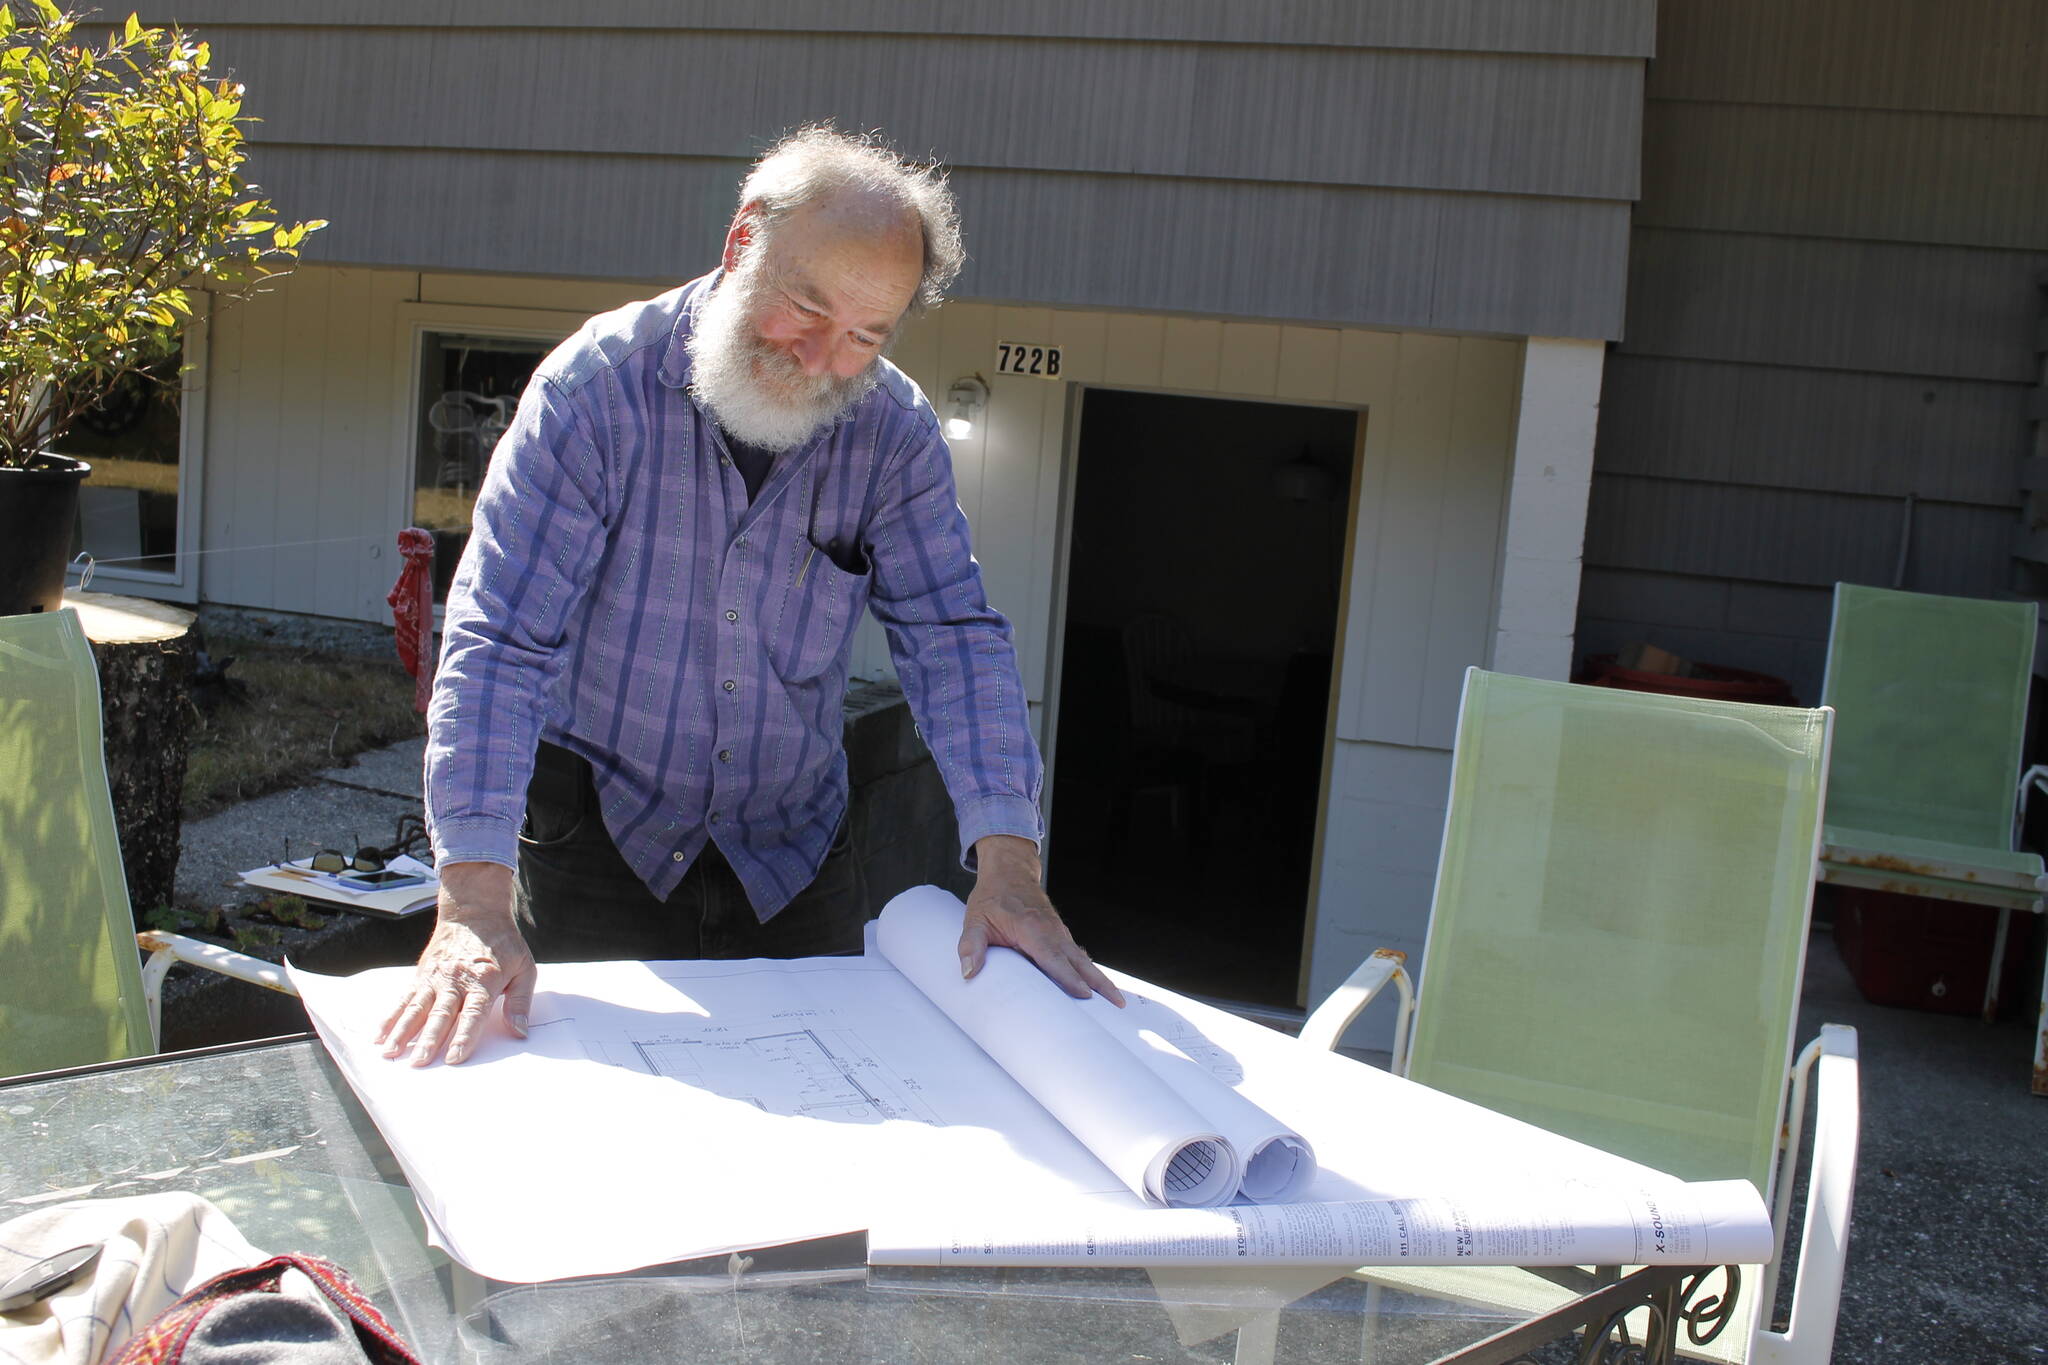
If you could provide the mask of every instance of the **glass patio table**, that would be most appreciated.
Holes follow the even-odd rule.
[[[1143,1271],[867,1269],[860,1234],[595,1278],[516,1286],[478,1278],[428,1245],[424,1225],[399,1165],[318,1041],[302,1036],[0,1081],[0,1222],[60,1201],[178,1190],[211,1199],[259,1249],[314,1252],[346,1267],[426,1362],[621,1362],[1286,1361],[1457,1362],[1568,1361],[1608,1344],[1619,1314],[1650,1303],[1660,1359],[1706,1277],[1705,1268],[1659,1267],[1632,1272],[1532,1271],[1578,1292],[1563,1307],[1533,1318],[1461,1299],[1451,1272],[1430,1293],[1408,1292],[1347,1277],[1232,1331],[1201,1290],[1170,1289],[1171,1305]],[[1585,1326],[1590,1343],[1539,1349]]]

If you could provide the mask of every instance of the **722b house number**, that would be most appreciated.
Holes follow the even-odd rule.
[[[1062,358],[1060,346],[1051,345],[999,342],[996,369],[1001,374],[1042,377],[1055,380],[1061,376]]]

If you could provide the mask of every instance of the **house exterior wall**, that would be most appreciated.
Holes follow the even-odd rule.
[[[1525,345],[1512,341],[954,302],[906,329],[893,358],[930,393],[941,395],[960,374],[991,373],[998,339],[1055,343],[1065,348],[1062,381],[993,374],[988,408],[973,437],[954,445],[956,475],[992,601],[1013,618],[1035,728],[1043,740],[1047,702],[1056,695],[1063,492],[1071,473],[1073,386],[1090,385],[1358,408],[1364,426],[1341,622],[1313,980],[1325,991],[1348,969],[1357,938],[1421,936],[1463,670],[1488,660],[1502,635],[1540,631],[1538,615],[1502,610],[1508,517],[1524,474],[1514,460],[1524,416]],[[389,619],[384,597],[397,573],[394,532],[410,520],[413,330],[424,327],[566,335],[587,315],[644,293],[642,285],[307,266],[268,295],[215,319],[210,368],[200,594],[210,602],[374,620]],[[855,640],[855,673],[889,677],[886,641],[870,622]]]
[[[932,152],[954,168],[973,253],[957,293],[985,301],[1395,328],[1607,338],[1621,329],[1628,206],[1637,191],[1642,71],[1654,10],[1649,0],[1534,6],[1507,0],[1403,0],[1300,6],[1046,4],[1004,20],[992,8],[896,0],[775,7],[772,17],[723,3],[579,5],[574,18],[534,5],[333,6],[193,2],[153,13],[192,24],[251,86],[251,171],[287,212],[331,219],[308,258],[335,264],[593,278],[668,279],[691,273],[728,222],[741,169],[775,131],[828,114],[848,126],[884,128],[901,147]]]
[[[1632,235],[1626,338],[1609,357],[1577,625],[1581,655],[1645,638],[1683,655],[1786,676],[1804,701],[1818,701],[1832,582],[1893,583],[1910,518],[1903,587],[1993,597],[2012,591],[2029,386],[2039,382],[2040,273],[2048,267],[2048,90],[2039,57],[2048,47],[2048,8],[1983,1],[1777,4],[1767,0],[1666,0],[1646,94],[1643,194]]]
[[[377,620],[396,570],[392,534],[411,520],[415,333],[422,328],[564,336],[586,316],[697,273],[714,259],[744,166],[776,131],[826,114],[947,162],[960,197],[972,257],[952,303],[902,336],[895,359],[936,398],[961,374],[993,374],[997,340],[1060,344],[1062,382],[994,375],[988,413],[954,460],[992,599],[1014,619],[1036,729],[1056,723],[1065,514],[1083,385],[1332,405],[1362,412],[1361,451],[1350,516],[1306,978],[1316,999],[1374,945],[1419,947],[1427,916],[1461,677],[1475,663],[1556,677],[1569,659],[1602,342],[1620,334],[1654,0],[1401,0],[1273,6],[1206,0],[980,6],[887,0],[752,7],[721,0],[405,4],[364,0],[339,13],[293,0],[193,0],[142,16],[191,24],[251,86],[251,173],[289,216],[330,218],[299,273],[263,299],[215,320],[206,427],[200,594],[209,601]],[[887,675],[885,642],[871,625],[855,641],[857,673]]]

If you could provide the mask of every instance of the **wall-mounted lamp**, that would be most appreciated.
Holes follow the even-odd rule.
[[[1337,492],[1335,479],[1329,471],[1310,457],[1305,447],[1301,453],[1275,470],[1273,480],[1275,493],[1284,500],[1298,502],[1328,501],[1334,498]]]
[[[954,381],[948,393],[948,414],[944,423],[944,434],[950,440],[964,440],[970,438],[988,400],[987,384],[977,376],[967,376]]]

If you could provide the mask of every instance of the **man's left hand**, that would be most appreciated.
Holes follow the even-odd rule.
[[[1073,938],[1043,889],[1036,844],[1021,837],[990,835],[976,841],[977,882],[968,900],[959,950],[963,977],[971,978],[981,970],[989,945],[1007,946],[1024,954],[1069,995],[1084,999],[1096,992],[1121,1008],[1125,998]]]

